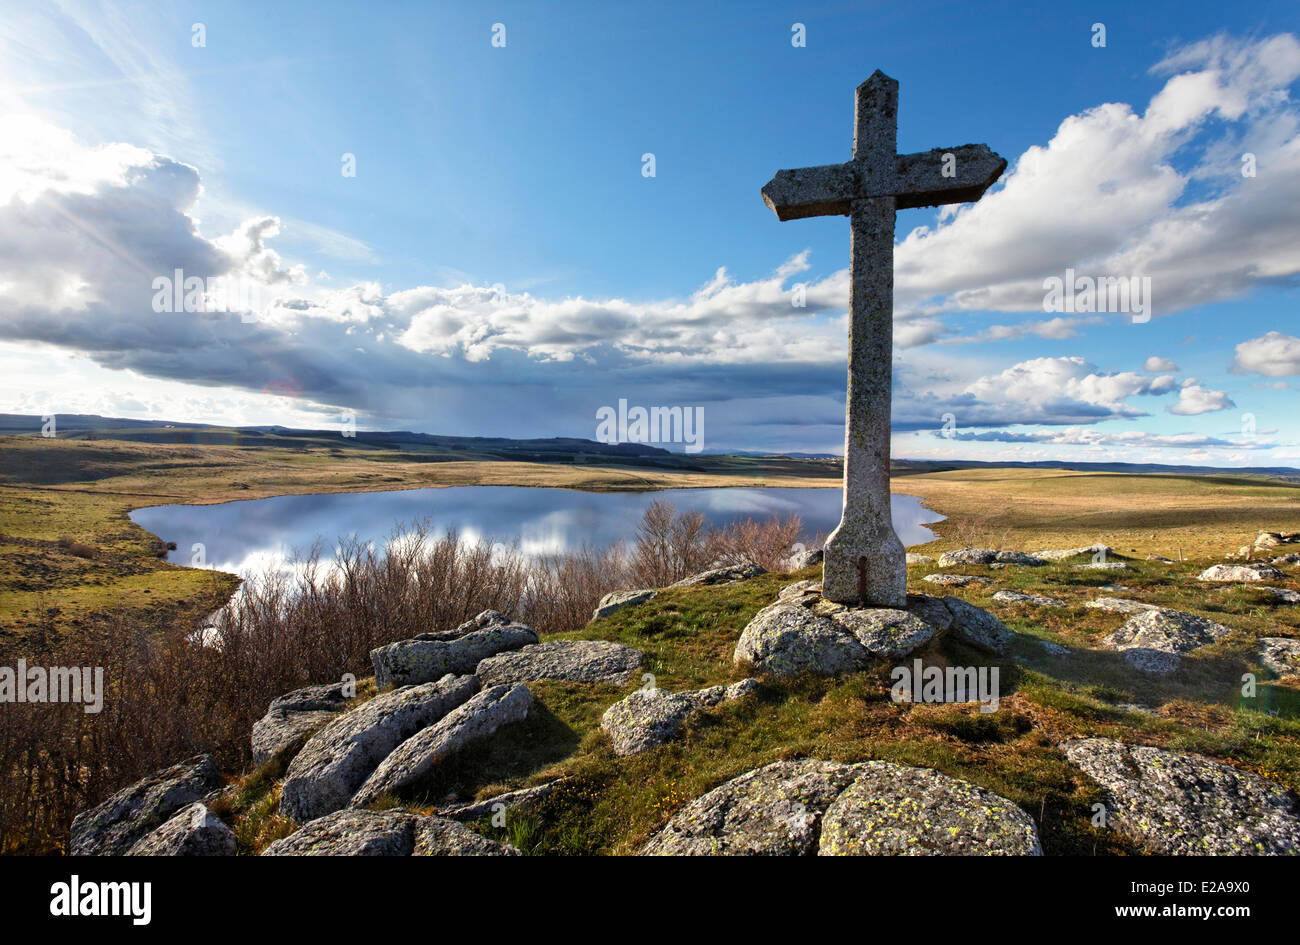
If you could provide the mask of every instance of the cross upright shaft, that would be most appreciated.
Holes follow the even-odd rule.
[[[844,164],[779,171],[761,192],[765,201],[781,220],[821,215],[849,215],[851,229],[850,316],[844,476],[843,518],[825,545],[823,595],[836,602],[900,608],[906,605],[906,566],[904,549],[892,526],[889,488],[893,297],[893,240],[896,209],[976,200],[999,177],[1007,162],[981,144],[908,155],[896,154],[898,82],[877,71],[856,89],[853,158]]]

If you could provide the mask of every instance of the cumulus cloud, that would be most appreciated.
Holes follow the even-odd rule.
[[[947,433],[936,431],[934,435],[942,438],[970,442],[1020,444],[1043,444],[1059,446],[1116,447],[1147,449],[1181,449],[1228,448],[1248,450],[1267,450],[1277,446],[1276,441],[1257,438],[1230,439],[1199,434],[1159,434],[1143,431],[1106,432],[1078,427],[1072,427],[1064,430],[1020,432],[998,430],[977,432],[959,431]]]
[[[1283,334],[1277,331],[1270,331],[1263,336],[1240,343],[1236,346],[1232,369],[1237,373],[1255,373],[1271,377],[1300,376],[1300,338]]]
[[[1144,362],[1144,370],[1155,373],[1177,372],[1179,369],[1178,365],[1170,359],[1157,356],[1151,356]]]
[[[1165,408],[1169,413],[1184,416],[1194,416],[1235,407],[1236,405],[1225,392],[1206,388],[1197,383],[1195,379],[1188,379],[1180,390],[1177,402]]]
[[[945,223],[912,231],[897,248],[896,283],[900,305],[973,310],[1042,311],[1045,279],[1073,267],[1079,276],[1151,276],[1154,316],[1242,294],[1253,286],[1293,279],[1300,273],[1300,259],[1294,251],[1300,211],[1300,115],[1286,88],[1300,77],[1300,43],[1290,33],[1252,41],[1220,37],[1180,49],[1153,68],[1154,74],[1171,76],[1141,113],[1124,103],[1106,103],[1064,120],[1051,140],[1022,154],[1000,186],[976,204],[947,209]],[[1260,171],[1252,179],[1242,176],[1240,156],[1250,150]]]

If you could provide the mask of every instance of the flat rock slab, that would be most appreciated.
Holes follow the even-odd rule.
[[[182,809],[159,828],[136,842],[126,854],[132,856],[233,856],[237,850],[235,834],[200,801]]]
[[[995,602],[1005,604],[1024,604],[1037,607],[1061,607],[1066,606],[1065,602],[1057,599],[1041,595],[1020,592],[1012,590],[1002,590],[995,593],[992,598]]]
[[[1289,675],[1300,674],[1300,639],[1273,637],[1266,637],[1259,640],[1259,653],[1262,664],[1271,671],[1280,675]]]
[[[976,576],[942,573],[936,573],[924,576],[922,580],[926,582],[940,585],[962,587],[974,584],[986,584],[991,583],[990,579]]]
[[[379,696],[336,718],[309,739],[291,763],[282,786],[280,813],[302,824],[345,807],[353,795],[392,750],[416,732],[437,721],[478,692],[481,684],[476,676],[447,676],[438,681],[396,690]]]
[[[1205,582],[1223,582],[1250,583],[1286,579],[1281,571],[1269,564],[1259,563],[1255,564],[1216,564],[1197,575],[1197,580]]]
[[[1127,745],[1109,738],[1072,739],[1059,745],[1066,756],[1108,792],[1109,824],[1142,844],[1153,854],[1170,855],[1300,854],[1300,814],[1295,796],[1280,786],[1257,775],[1193,754],[1180,754],[1153,747]]]
[[[422,780],[438,765],[470,744],[489,738],[501,727],[525,719],[533,704],[533,698],[526,685],[496,685],[479,692],[463,704],[453,709],[435,724],[423,729],[403,742],[388,755],[352,798],[349,807],[365,807],[383,795],[399,793]]]
[[[1268,587],[1260,587],[1256,589],[1266,593],[1276,601],[1281,604],[1300,604],[1300,592],[1284,588]]]
[[[617,643],[602,641],[548,641],[491,657],[478,664],[476,672],[485,686],[550,679],[574,682],[626,684],[641,664],[643,657],[640,651]]]
[[[1041,854],[1034,822],[1014,804],[985,790],[932,771],[879,762],[848,764],[814,760],[776,762],[734,778],[687,805],[640,851],[644,855],[760,855],[1023,854]]]
[[[394,811],[378,812],[342,810],[309,822],[291,835],[269,844],[262,856],[323,856],[520,855],[514,847],[492,841],[477,834],[462,824],[441,818]]]
[[[941,554],[937,562],[940,567],[948,567],[973,564],[982,565],[1000,564],[1026,566],[1043,566],[1049,562],[1039,557],[1022,552],[992,549],[968,548],[948,551]]]
[[[767,573],[765,569],[755,564],[747,563],[716,568],[695,574],[676,582],[670,586],[677,587],[728,584],[747,580]]]
[[[921,565],[933,563],[936,560],[930,556],[922,554],[909,552],[905,554],[905,563],[908,565]]]
[[[876,761],[861,766],[862,772],[827,809],[822,821],[818,855],[1043,855],[1034,821],[1018,805],[986,789],[932,770]]]
[[[1156,605],[1128,599],[1111,597],[1100,597],[1083,604],[1086,608],[1126,614],[1134,614],[1146,611],[1153,611],[1163,609]]]
[[[1186,653],[1217,641],[1231,633],[1232,629],[1200,616],[1171,609],[1146,610],[1131,617],[1118,629],[1103,639],[1102,644],[1105,648],[1120,650],[1142,648],[1171,653]]]
[[[742,697],[758,689],[758,680],[748,679],[729,685],[721,685],[693,691],[669,692],[662,689],[639,689],[613,705],[602,715],[601,726],[610,739],[614,753],[619,756],[629,756],[657,746],[677,736],[688,718],[699,710]]]
[[[414,685],[440,679],[448,673],[458,675],[471,674],[482,660],[495,654],[538,643],[539,637],[531,628],[519,623],[495,621],[500,615],[490,610],[475,620],[493,616],[480,627],[453,639],[413,639],[395,642],[372,650],[370,654],[375,671],[376,686],[381,690],[394,686]]]
[[[1067,549],[1061,549],[1043,550],[1035,552],[1033,556],[1048,561],[1058,561],[1078,557],[1100,555],[1104,557],[1113,554],[1113,549],[1101,542],[1093,545]]]
[[[147,777],[119,791],[97,806],[76,816],[71,826],[70,853],[75,856],[124,855],[140,839],[163,825],[182,809],[220,789],[223,785],[215,760],[210,755],[200,755]]]
[[[1073,565],[1071,570],[1076,570],[1083,571],[1087,570],[1118,571],[1128,570],[1130,566],[1128,563],[1121,561],[1100,561],[1098,562],[1091,562],[1083,564]]]
[[[597,620],[611,615],[627,607],[636,605],[650,601],[658,596],[658,591],[653,589],[643,589],[628,591],[617,591],[604,595],[592,615],[592,620]]]

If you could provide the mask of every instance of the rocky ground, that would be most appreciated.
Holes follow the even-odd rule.
[[[325,683],[276,698],[249,736],[258,768],[223,777],[209,757],[192,758],[129,787],[75,820],[71,852],[86,855],[505,855],[547,853],[862,855],[1151,853],[1288,854],[1300,853],[1300,625],[1299,536],[1266,533],[1227,561],[1193,563],[1127,558],[1105,545],[1032,551],[970,548],[910,557],[906,609],[857,608],[823,598],[815,554],[794,575],[767,574],[753,565],[715,569],[672,586],[609,594],[584,632],[548,639],[496,612],[373,650],[374,684]],[[901,697],[896,674],[925,666],[945,674],[996,671],[998,699]]]

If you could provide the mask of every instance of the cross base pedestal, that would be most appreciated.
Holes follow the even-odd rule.
[[[882,522],[878,517],[856,522],[842,521],[824,545],[823,597],[837,603],[890,608],[905,608],[907,598],[905,549],[886,516]]]

